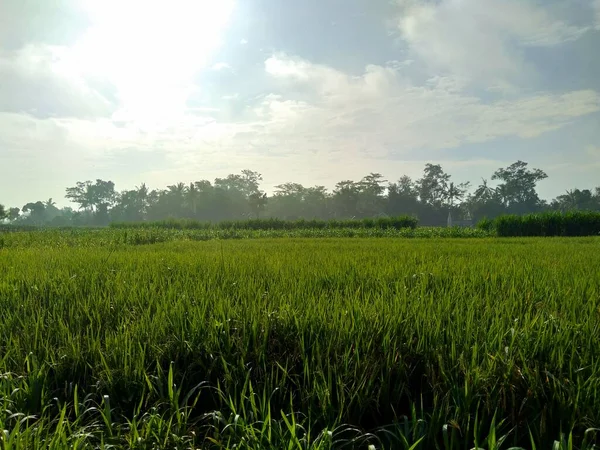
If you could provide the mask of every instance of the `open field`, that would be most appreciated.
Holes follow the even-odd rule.
[[[210,230],[74,230],[0,234],[0,428],[5,430],[1,448],[106,448],[109,444],[134,448],[368,448],[508,449],[512,446],[547,448],[591,448],[597,437],[591,428],[600,426],[600,238],[430,238],[399,239],[403,230],[368,230],[380,238],[305,238],[300,234],[237,231],[236,237],[281,237],[277,239],[215,239]]]

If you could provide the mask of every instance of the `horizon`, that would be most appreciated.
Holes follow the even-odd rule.
[[[197,182],[205,180],[205,179],[183,181],[179,180],[163,186],[154,186],[142,181],[131,187],[123,188],[115,184],[115,192],[119,193],[131,190],[136,190],[143,184],[148,188],[149,192],[156,191],[158,192],[168,190],[168,186],[173,186],[179,183],[183,183],[186,187]],[[484,179],[489,188],[496,188],[503,182],[500,180],[492,180],[492,173],[488,177],[484,177],[477,182],[469,180],[459,180],[451,179],[453,183],[468,182],[469,186],[466,189],[466,194],[473,194]],[[56,197],[41,198],[34,201],[43,201],[52,199],[56,206],[60,208],[69,207],[76,211],[80,209],[75,202],[69,201],[65,194],[61,197]],[[553,200],[569,191],[580,190],[590,190],[593,194],[596,188],[600,189],[600,182],[595,186],[579,188],[579,187],[568,188],[554,197],[546,198],[540,195],[540,200],[545,201],[549,204]],[[259,187],[261,191],[267,194],[268,198],[276,197],[277,187],[285,183],[297,183],[291,180],[266,188],[263,180],[259,182]],[[384,190],[381,195],[388,195],[388,189],[390,184],[398,182],[400,177],[396,179],[388,179],[384,174],[380,174],[384,180]],[[333,194],[336,182],[351,181],[358,183],[361,181],[362,177],[355,180],[341,179],[329,186],[324,186],[327,193]],[[69,185],[64,187],[63,192],[64,194],[68,188],[73,187],[79,182],[95,182],[99,178],[93,178],[89,180],[77,180]],[[539,191],[539,185],[550,182],[549,177],[536,182],[536,190]],[[303,188],[319,187],[324,185],[306,185],[299,183]],[[411,178],[413,183],[418,181],[423,175],[423,173],[417,177]],[[219,178],[223,179],[230,175],[239,175],[240,171],[236,174],[223,174]],[[22,205],[18,205],[6,204],[5,207],[17,207],[21,208]],[[537,169],[544,169],[528,165],[528,170]],[[214,186],[215,179],[210,179],[209,182]],[[254,171],[260,175],[262,174],[258,171]],[[111,180],[101,180],[110,182]],[[448,175],[452,176],[451,172]]]

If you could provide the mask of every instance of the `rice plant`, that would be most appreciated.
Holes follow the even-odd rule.
[[[396,230],[337,230],[344,236],[352,231],[363,237],[292,237],[271,238],[276,230],[179,230],[152,228],[23,232],[4,234],[0,257],[0,420],[3,448],[308,448],[496,449],[523,448],[592,449],[598,443],[597,429],[600,424],[600,361],[597,356],[600,339],[600,238],[425,238],[399,239]],[[224,231],[234,233],[239,239],[223,239]]]

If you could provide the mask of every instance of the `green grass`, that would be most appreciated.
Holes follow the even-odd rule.
[[[75,230],[3,234],[0,255],[0,430],[5,430],[1,448],[347,448],[494,449],[521,446],[526,448],[591,449],[596,441],[594,428],[600,424],[600,250],[600,238],[549,239],[432,239],[294,238],[195,241],[191,231],[165,231],[166,240],[148,246],[129,238],[130,230]]]

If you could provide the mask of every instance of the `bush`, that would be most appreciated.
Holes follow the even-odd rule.
[[[490,232],[494,231],[495,227],[494,220],[493,220],[486,218],[485,217],[476,224],[476,228],[483,231]]]
[[[588,211],[574,211],[566,213],[551,212],[536,214],[530,214],[521,216],[513,215],[500,216],[493,221],[493,225],[498,235],[506,237],[511,236],[590,236],[600,234],[600,213]]]
[[[389,217],[341,220],[319,220],[315,219],[309,220],[302,219],[293,221],[284,220],[276,218],[252,219],[233,221],[229,220],[214,223],[198,221],[189,219],[170,219],[161,221],[143,222],[125,222],[113,223],[109,226],[116,228],[148,228],[189,229],[252,230],[283,230],[339,228],[350,229],[366,228],[371,229],[399,229],[408,228],[413,229],[417,227],[418,219],[411,216],[399,216],[397,217]]]

